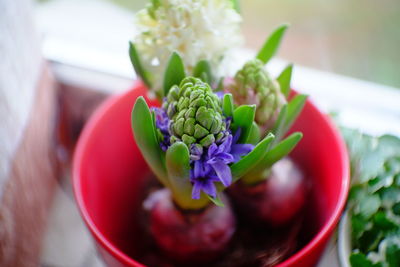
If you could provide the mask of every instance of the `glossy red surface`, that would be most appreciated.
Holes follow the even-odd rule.
[[[139,218],[134,217],[141,204],[139,200],[142,192],[142,186],[149,173],[148,169],[134,141],[131,130],[130,121],[130,113],[136,98],[147,93],[142,83],[136,83],[133,89],[121,95],[115,96],[106,101],[95,113],[85,127],[76,147],[73,165],[73,182],[76,200],[83,218],[95,239],[100,253],[108,266],[144,266],[135,260],[136,248],[140,246],[140,232],[137,228]],[[304,132],[304,137],[292,155],[312,182],[314,187],[306,209],[306,227],[302,231],[307,234],[303,236],[307,242],[305,246],[278,266],[297,266],[302,267],[313,266],[318,260],[339,219],[345,203],[349,186],[349,171],[348,160],[345,146],[337,130],[327,116],[318,111],[314,105],[308,101],[301,115],[293,127],[292,131],[298,130]],[[149,105],[155,105],[157,101],[149,101]]]

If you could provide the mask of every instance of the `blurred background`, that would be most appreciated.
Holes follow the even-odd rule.
[[[291,23],[291,27],[281,48],[280,57],[302,65],[396,87],[400,87],[400,72],[399,68],[400,56],[399,48],[400,44],[400,2],[396,0],[337,0],[333,1],[321,0],[247,0],[241,2],[241,9],[244,21],[243,30],[246,40],[246,47],[258,49],[270,31],[283,22]],[[64,10],[58,22],[68,24],[80,15],[84,5],[93,7],[88,13],[86,18],[90,24],[96,16],[96,10],[111,9],[129,16],[145,6],[147,0],[37,0],[39,9],[46,6],[54,11],[58,7]],[[104,35],[112,34],[104,28]],[[45,33],[49,25],[44,25],[43,29]],[[125,26],[129,26],[129,19],[127,19]],[[113,24],[110,19],[107,24]],[[40,21],[46,20],[39,17]],[[113,32],[119,30],[114,28]],[[96,31],[101,29],[92,29]]]

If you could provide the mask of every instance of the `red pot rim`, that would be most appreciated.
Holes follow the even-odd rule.
[[[100,105],[100,106],[93,114],[85,126],[78,140],[74,154],[73,163],[72,174],[74,194],[79,208],[80,213],[89,229],[97,241],[110,253],[125,264],[135,266],[145,266],[131,258],[123,252],[118,249],[110,242],[106,238],[97,227],[91,218],[84,202],[82,194],[80,179],[75,178],[80,176],[81,170],[81,163],[85,153],[85,145],[90,137],[91,133],[101,119],[104,114],[117,102],[119,98],[130,93],[130,90],[121,94],[113,96]],[[328,126],[334,134],[334,139],[339,149],[341,157],[341,164],[343,167],[341,191],[339,198],[334,211],[328,220],[323,226],[321,230],[302,248],[286,260],[278,265],[278,267],[290,266],[298,261],[306,255],[315,247],[332,233],[338,222],[346,202],[350,184],[349,167],[349,161],[346,146],[336,127],[328,116],[320,112],[314,104],[308,99],[311,110],[315,111]],[[144,85],[140,82],[135,82],[133,88],[138,88]]]

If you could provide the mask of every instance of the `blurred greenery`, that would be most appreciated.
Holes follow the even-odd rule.
[[[258,49],[262,44],[266,36],[278,25],[288,21],[291,26],[284,39],[279,56],[298,64],[359,78],[400,88],[400,0],[337,0],[333,1],[323,0],[241,0],[241,9],[244,19],[243,28],[246,39],[246,45],[251,48]],[[134,12],[145,6],[148,0],[107,0],[121,7],[126,8]]]

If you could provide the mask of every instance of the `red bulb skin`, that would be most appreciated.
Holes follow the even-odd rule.
[[[156,192],[156,197],[152,196],[150,211],[150,231],[157,245],[164,255],[178,263],[188,263],[192,262],[199,263],[212,261],[217,258],[226,251],[236,229],[236,221],[230,204],[227,198],[222,197],[226,207],[219,207],[211,204],[204,209],[194,211],[180,210],[174,203],[168,190],[164,189]]]
[[[255,185],[246,185],[240,182],[232,186],[229,192],[232,198],[233,202],[239,213],[257,224],[267,224],[273,227],[282,227],[292,222],[304,207],[309,189],[309,185],[299,168],[289,158],[285,158],[273,165],[269,177],[265,180]]]

